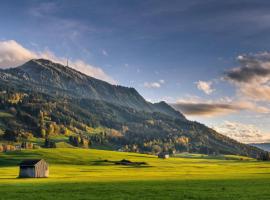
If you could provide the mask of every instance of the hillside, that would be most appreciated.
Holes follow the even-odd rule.
[[[133,88],[129,88],[120,86],[112,85],[108,83],[88,76],[66,66],[42,59],[31,60],[23,65],[16,68],[5,70],[0,73],[2,80],[10,81],[17,85],[24,86],[26,90],[39,91],[51,95],[55,94],[73,98],[83,98],[99,100],[109,102],[118,105],[127,107],[146,112],[161,112],[170,116],[184,119],[184,116],[180,113],[174,110],[164,102],[159,104],[152,104],[148,102]]]
[[[53,138],[64,138],[63,141],[68,141],[77,145],[81,144],[84,146],[89,144],[104,148],[119,149],[123,151],[146,152],[157,153],[161,151],[178,152],[186,151],[210,154],[233,154],[246,155],[256,158],[266,153],[258,148],[243,144],[222,135],[200,123],[189,121],[181,114],[164,102],[153,104],[148,102],[133,88],[111,85],[105,82],[88,76],[68,67],[42,59],[30,61],[19,67],[0,71],[0,134],[3,142],[13,141],[19,143],[26,141],[46,141],[46,147],[52,147]]]
[[[250,145],[261,149],[266,151],[270,152],[270,143],[252,143],[254,144],[250,144]]]

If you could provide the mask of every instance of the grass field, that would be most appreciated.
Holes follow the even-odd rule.
[[[222,200],[243,199],[251,199],[258,200],[270,198],[270,163],[257,161],[234,156],[230,156],[213,158],[208,158],[201,155],[179,155],[175,158],[170,158],[166,160],[159,159],[154,156],[141,154],[97,150],[75,149],[46,149],[30,150],[0,154],[0,199],[10,200],[15,199],[52,199],[56,200],[61,199],[165,199],[217,199]],[[18,164],[21,160],[28,158],[43,158],[50,163],[50,177],[41,179],[17,179],[18,171]],[[124,159],[141,162],[147,162],[146,166],[128,166],[116,165],[111,162],[104,162],[105,159],[111,161],[118,161]]]

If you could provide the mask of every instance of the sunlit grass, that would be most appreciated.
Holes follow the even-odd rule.
[[[171,191],[170,195],[183,195],[186,190],[194,190],[194,195],[200,197],[204,196],[206,191],[199,193],[201,182],[201,188],[209,188],[217,186],[223,188],[219,185],[224,183],[224,187],[228,187],[235,186],[234,190],[240,194],[246,196],[243,192],[243,184],[252,181],[255,185],[249,185],[251,191],[256,188],[258,194],[265,194],[266,191],[260,191],[261,184],[266,184],[270,185],[270,163],[266,162],[259,162],[252,159],[245,160],[243,157],[234,156],[220,157],[208,159],[203,157],[203,155],[190,155],[191,158],[180,157],[165,159],[159,159],[155,156],[142,154],[118,152],[98,150],[78,149],[47,149],[27,150],[19,152],[11,152],[0,155],[0,184],[5,185],[16,186],[13,191],[18,192],[24,187],[28,189],[34,184],[33,191],[42,186],[53,192],[58,192],[51,187],[59,188],[61,184],[63,188],[70,188],[80,185],[86,190],[78,190],[78,197],[85,199],[97,197],[97,199],[102,196],[106,200],[106,190],[104,194],[88,193],[87,187],[94,189],[98,191],[103,190],[99,186],[107,189],[111,195],[115,195],[115,198],[128,197],[132,199],[139,198],[139,195],[128,196],[129,191],[134,193],[134,188],[140,189],[144,191],[144,187],[149,187],[150,191],[145,191],[145,195],[149,195],[154,197],[158,194],[166,199],[161,193],[171,189],[166,187],[175,188],[178,184],[178,190]],[[17,164],[23,159],[29,158],[44,158],[50,165],[50,177],[43,179],[17,179],[18,172],[18,168]],[[124,166],[118,165],[108,162],[102,162],[105,160],[116,161],[126,159],[138,162],[147,162],[146,166]],[[123,195],[118,192],[113,193],[113,188],[117,189],[117,184],[120,190],[124,190],[128,194]],[[231,197],[231,193],[227,191],[228,194],[219,198]],[[151,187],[156,188],[151,193]],[[7,191],[2,188],[0,192]],[[8,194],[7,197],[15,199]],[[45,191],[43,195],[49,195]],[[215,192],[211,190],[209,193]]]

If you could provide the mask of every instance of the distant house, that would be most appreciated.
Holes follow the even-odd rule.
[[[35,159],[31,160],[25,160],[21,162],[19,166],[20,166],[20,170],[19,175],[20,178],[41,178],[48,177],[49,175],[49,166],[47,162],[46,164],[46,161],[42,159]]]
[[[169,153],[163,152],[162,152],[158,154],[158,158],[166,159],[169,158]]]

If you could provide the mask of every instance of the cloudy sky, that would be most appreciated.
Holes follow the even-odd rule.
[[[184,113],[189,119],[200,121],[231,137],[243,142],[264,142],[269,141],[270,135],[270,14],[270,2],[265,0],[228,0],[224,1],[208,0],[179,0],[175,1],[151,0],[111,0],[79,0],[52,1],[20,0],[8,1],[2,0],[0,8],[0,67],[5,68],[17,66],[32,58],[45,58],[64,63],[68,57],[71,66],[87,74],[107,81],[111,83],[134,87],[148,100],[152,102],[164,100]]]

